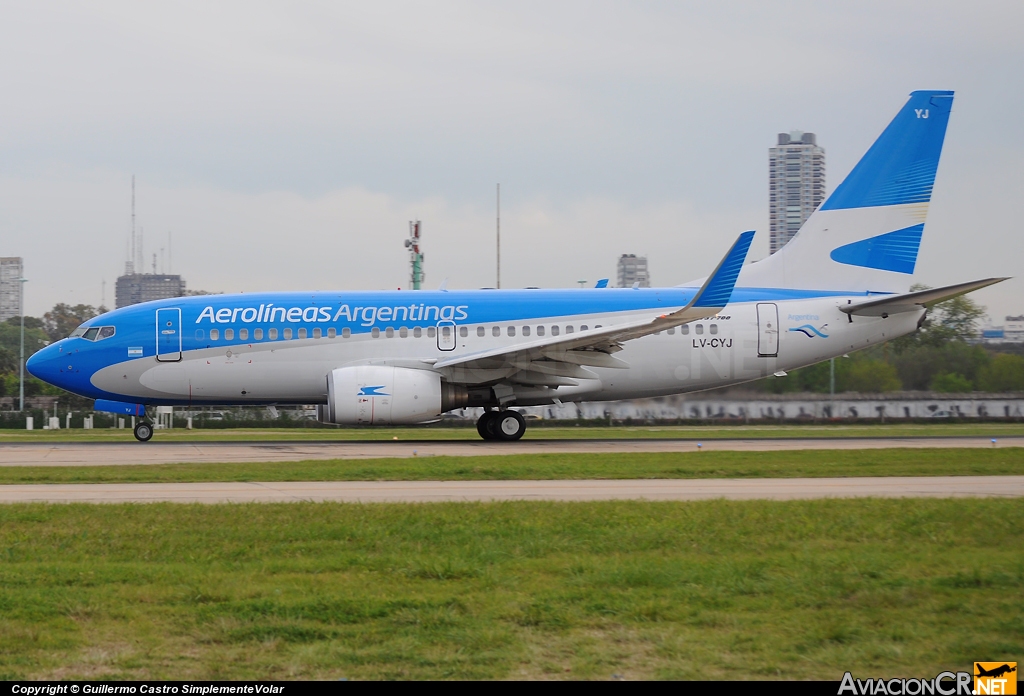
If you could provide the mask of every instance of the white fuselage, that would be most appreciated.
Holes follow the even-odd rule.
[[[576,384],[551,387],[515,384],[515,404],[524,405],[551,403],[552,399],[597,401],[647,397],[703,390],[753,380],[838,356],[913,332],[925,310],[887,317],[850,317],[838,309],[851,298],[823,298],[732,304],[715,317],[625,343],[615,357],[628,364],[628,369],[588,368],[595,378],[575,379]],[[162,363],[150,358],[120,362],[97,370],[90,380],[95,387],[143,403],[323,403],[327,398],[326,375],[332,370],[346,365],[385,364],[430,369],[433,361],[462,353],[473,353],[523,341],[523,326],[529,326],[533,337],[541,325],[549,336],[555,326],[560,333],[650,316],[650,312],[617,313],[458,325],[455,330],[456,346],[451,350],[440,350],[436,327],[382,329],[377,336],[366,333],[315,338],[203,348],[185,352],[179,362]],[[488,375],[459,373],[459,368],[440,369],[443,379],[455,383],[512,377],[516,367],[505,366]]]

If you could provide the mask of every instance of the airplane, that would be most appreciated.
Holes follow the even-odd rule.
[[[1011,673],[1016,671],[1016,666],[1011,667],[1010,665],[1005,663],[988,671],[975,662],[977,673],[973,676],[978,677],[988,677],[999,678],[1006,674]]]
[[[28,372],[45,381],[96,401],[96,410],[138,416],[133,435],[141,442],[151,439],[154,428],[146,416],[156,406],[316,404],[320,422],[344,425],[426,424],[457,408],[484,407],[476,428],[484,440],[521,439],[527,426],[517,407],[567,402],[633,399],[705,390],[777,375],[902,336],[918,329],[932,304],[1006,279],[992,278],[915,292],[910,289],[953,99],[952,91],[915,91],[851,172],[780,251],[755,263],[744,263],[754,232],[741,233],[710,276],[677,287],[359,292],[274,292],[171,298],[121,308],[86,321],[69,336],[42,349],[27,361]]]

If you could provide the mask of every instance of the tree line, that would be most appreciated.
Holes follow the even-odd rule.
[[[59,303],[41,317],[24,316],[25,336],[25,359],[50,343],[64,338],[85,321],[108,311],[106,307],[82,304],[74,305]],[[0,324],[0,396],[19,396],[19,364],[21,333],[21,317],[13,317]],[[25,396],[47,395],[60,396],[63,403],[80,408],[91,408],[92,401],[72,394],[34,378],[25,372]]]
[[[979,392],[1024,392],[1024,346],[985,347],[974,343],[985,309],[965,295],[938,304],[931,309],[918,331],[890,342],[835,360],[835,392],[881,393],[906,390],[956,393]],[[107,311],[104,306],[59,304],[40,318],[25,316],[25,358],[43,347],[68,335],[83,322]],[[800,392],[828,393],[830,389],[830,363],[826,362],[796,370],[781,378],[771,377],[754,384],[755,389],[773,393]],[[0,396],[16,396],[19,392],[20,316],[0,323]],[[91,403],[26,374],[25,396],[56,395],[69,405],[87,409]]]
[[[960,296],[937,304],[931,308],[919,329],[914,333],[834,361],[836,392],[881,393],[899,391],[928,391],[948,393],[993,392],[1024,392],[1024,346],[983,346],[976,343],[979,322],[986,310],[967,296]],[[756,383],[758,389],[773,393],[802,392],[830,393],[830,363],[825,362],[791,371],[787,377],[771,377]],[[911,290],[924,290],[927,286],[915,285]]]

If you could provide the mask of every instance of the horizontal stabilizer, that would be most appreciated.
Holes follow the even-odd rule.
[[[960,284],[897,295],[887,296],[879,299],[842,306],[840,310],[848,314],[862,316],[883,316],[917,310],[923,307],[930,307],[937,303],[1007,280],[1009,278],[990,278]]]

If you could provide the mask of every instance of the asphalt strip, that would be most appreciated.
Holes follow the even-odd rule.
[[[639,500],[660,501],[688,501],[714,499],[747,500],[789,500],[822,498],[983,497],[1024,497],[1024,476],[939,476],[935,477],[880,477],[743,479],[537,480],[494,481],[355,481],[333,482],[240,482],[103,484],[44,484],[0,486],[0,503],[111,503],[174,502],[179,503],[328,502],[357,503],[511,501],[517,500],[560,501]]]
[[[398,458],[437,456],[477,456],[538,454],[732,451],[859,450],[901,448],[967,448],[1024,447],[1024,437],[1010,436],[993,441],[989,437],[762,439],[712,439],[700,441],[689,439],[573,440],[523,440],[515,442],[453,441],[230,442],[100,443],[49,442],[27,443],[0,443],[0,466],[93,466],[183,463],[278,462],[312,460]]]

